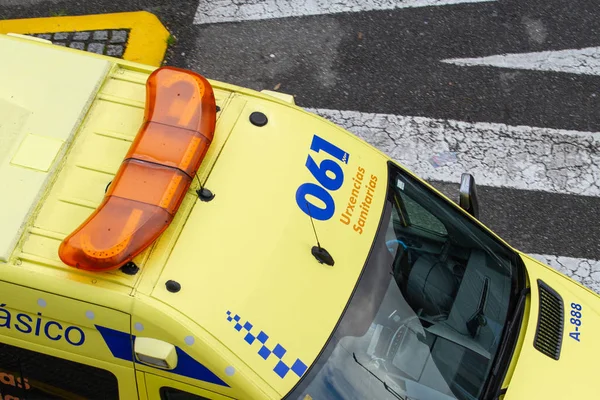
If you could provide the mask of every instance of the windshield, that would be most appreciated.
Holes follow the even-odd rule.
[[[379,229],[366,265],[351,300],[329,342],[308,373],[287,398],[294,399],[478,399],[483,390],[501,340],[509,308],[516,289],[516,258],[514,254],[451,205],[404,172],[390,163],[387,197]]]

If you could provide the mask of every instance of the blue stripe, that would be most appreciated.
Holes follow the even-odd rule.
[[[226,383],[217,376],[206,367],[194,359],[180,348],[176,347],[178,358],[178,362],[177,367],[173,370],[170,371],[176,374],[203,381],[212,383],[218,385],[229,387]]]
[[[108,347],[114,357],[127,361],[133,362],[133,347],[132,342],[133,338],[130,334],[109,328],[97,325],[95,325],[96,329],[99,331]]]
[[[231,387],[205,366],[196,360],[180,348],[175,345],[178,358],[178,362],[176,368],[172,370],[167,370],[167,372],[207,382],[226,387]],[[122,359],[126,361],[134,362],[133,342],[136,336],[128,333],[97,325],[95,325],[112,354],[116,358]],[[148,364],[139,363],[136,359],[135,362],[144,365]]]

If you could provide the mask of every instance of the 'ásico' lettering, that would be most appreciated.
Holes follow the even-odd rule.
[[[41,312],[38,312],[35,319],[28,314],[20,313],[13,316],[9,310],[5,309],[6,305],[4,303],[0,305],[0,328],[15,329],[20,332],[26,334],[34,334],[34,336],[44,336],[49,339],[55,341],[64,340],[69,344],[75,346],[81,346],[85,341],[85,334],[81,328],[74,326],[64,326],[60,323],[52,320],[44,320]]]

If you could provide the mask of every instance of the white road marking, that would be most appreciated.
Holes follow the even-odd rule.
[[[491,66],[503,68],[548,71],[561,72],[590,75],[600,75],[600,47],[588,47],[588,48],[526,53],[519,53],[496,55],[478,58],[458,58],[441,60],[442,62],[465,66]]]
[[[578,258],[564,257],[551,255],[529,254],[532,257],[552,267],[558,271],[585,285],[596,292],[600,294],[600,261]]]
[[[347,12],[359,12],[373,10],[382,10],[417,7],[440,6],[464,3],[490,2],[496,0],[347,0],[341,1],[319,0],[200,0],[194,19],[194,24],[203,24],[238,21],[255,20],[338,13]]]
[[[511,126],[494,123],[470,123],[459,121],[392,115],[321,109],[307,109],[343,127],[379,149],[418,175],[428,180],[459,183],[462,172],[472,173],[479,185],[580,195],[600,196],[600,133],[583,132],[521,126]]]

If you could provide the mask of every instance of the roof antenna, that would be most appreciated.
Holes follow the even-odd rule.
[[[204,188],[200,181],[198,177],[198,174],[196,174],[196,177],[199,183],[199,188],[196,192],[198,196],[199,199],[204,202],[208,202],[212,200],[215,196],[209,189]]]
[[[332,257],[327,250],[321,247],[318,238],[316,230],[314,224],[313,219],[311,215],[308,201],[306,201],[307,211],[308,215],[309,215],[317,243],[317,246],[313,246],[311,250],[312,255],[317,259],[320,263],[332,266],[334,265],[334,261]]]

